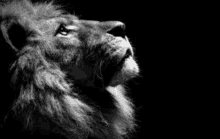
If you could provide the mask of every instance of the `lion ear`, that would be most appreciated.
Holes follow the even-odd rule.
[[[24,27],[15,20],[8,20],[10,21],[5,21],[4,23],[4,20],[1,24],[1,29],[3,37],[8,44],[16,51],[17,51],[22,48],[26,44],[27,38],[27,32]]]

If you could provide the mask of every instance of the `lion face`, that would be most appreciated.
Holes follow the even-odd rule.
[[[27,46],[23,46],[18,49],[14,46],[16,50],[20,53],[28,49],[34,49],[37,51],[41,51],[41,55],[46,57],[52,61],[56,60],[56,65],[64,71],[68,73],[68,77],[76,83],[83,85],[105,87],[109,85],[116,85],[122,83],[134,75],[138,74],[138,68],[133,58],[133,50],[127,38],[124,33],[125,29],[125,25],[121,22],[117,21],[100,22],[96,21],[81,20],[74,16],[61,15],[59,18],[53,17],[46,19],[41,19],[38,21],[27,23],[29,27],[30,26],[26,38],[26,43],[30,43],[35,41],[38,43],[43,43],[43,45],[39,45],[40,47]]]
[[[133,59],[133,50],[127,38],[124,33],[125,27],[123,23],[116,21],[102,22],[94,21],[80,20],[73,16],[69,17],[64,17],[58,20],[51,19],[47,21],[44,25],[40,25],[39,28],[44,30],[42,35],[51,38],[45,41],[52,40],[52,46],[51,51],[46,51],[51,56],[50,59],[58,59],[60,66],[65,71],[71,74],[67,75],[77,83],[90,86],[100,86],[105,87],[108,85],[115,85],[123,82],[133,75],[138,73],[138,68]],[[49,44],[50,42],[46,42]]]
[[[3,46],[11,49],[14,58],[11,62],[10,69],[12,84],[15,88],[14,91],[18,96],[13,104],[13,109],[21,118],[25,126],[32,122],[32,126],[41,117],[47,117],[49,122],[58,127],[67,138],[85,138],[90,136],[100,138],[119,139],[127,133],[127,130],[132,130],[134,125],[133,110],[133,106],[130,100],[125,95],[123,85],[125,81],[134,77],[138,74],[139,70],[134,58],[134,52],[125,34],[125,27],[124,23],[117,21],[109,21],[103,22],[86,20],[82,20],[73,15],[68,14],[52,4],[33,4],[27,1],[15,1],[4,4],[0,7],[0,17],[1,37],[4,41]]]

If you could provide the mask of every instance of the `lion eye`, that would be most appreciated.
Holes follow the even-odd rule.
[[[56,35],[61,34],[59,35],[67,36],[68,34],[71,30],[67,29],[64,25],[61,24],[57,30],[55,34]]]

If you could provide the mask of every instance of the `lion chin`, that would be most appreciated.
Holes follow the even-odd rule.
[[[138,72],[139,74],[139,69],[137,64],[133,58],[134,57],[129,56],[128,58],[124,59],[123,65],[121,70],[116,73],[115,74],[112,79],[109,85],[112,86],[117,86],[117,85],[125,83],[125,82],[133,77],[137,76]]]
[[[76,16],[68,13],[53,3],[33,3],[27,0],[13,0],[9,1],[0,2],[0,43],[5,52],[10,54],[4,58],[3,68],[6,74],[7,78],[1,86],[9,88],[0,101],[0,108],[2,112],[0,118],[3,118],[1,126],[4,133],[14,133],[22,138],[32,138],[36,136],[40,138],[45,135],[61,137],[69,139],[121,139],[129,137],[135,130],[136,125],[135,121],[135,107],[131,99],[126,94],[125,84],[129,80],[139,76],[139,68],[135,58],[134,51],[125,34],[125,24],[118,21],[108,21],[104,22],[85,20],[80,19]],[[7,134],[8,138],[12,138],[13,134]]]

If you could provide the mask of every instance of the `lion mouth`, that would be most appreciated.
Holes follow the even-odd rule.
[[[130,58],[128,57],[132,56],[132,54],[131,49],[127,49],[125,54],[122,59],[119,63],[119,65],[123,65],[123,64],[127,58]]]
[[[120,58],[119,62],[112,63],[104,70],[102,72],[104,76],[104,84],[107,85],[111,82],[112,78],[119,72],[121,71],[126,60],[127,59],[131,57],[132,57],[132,51],[129,49],[127,49],[123,57],[121,58]]]

